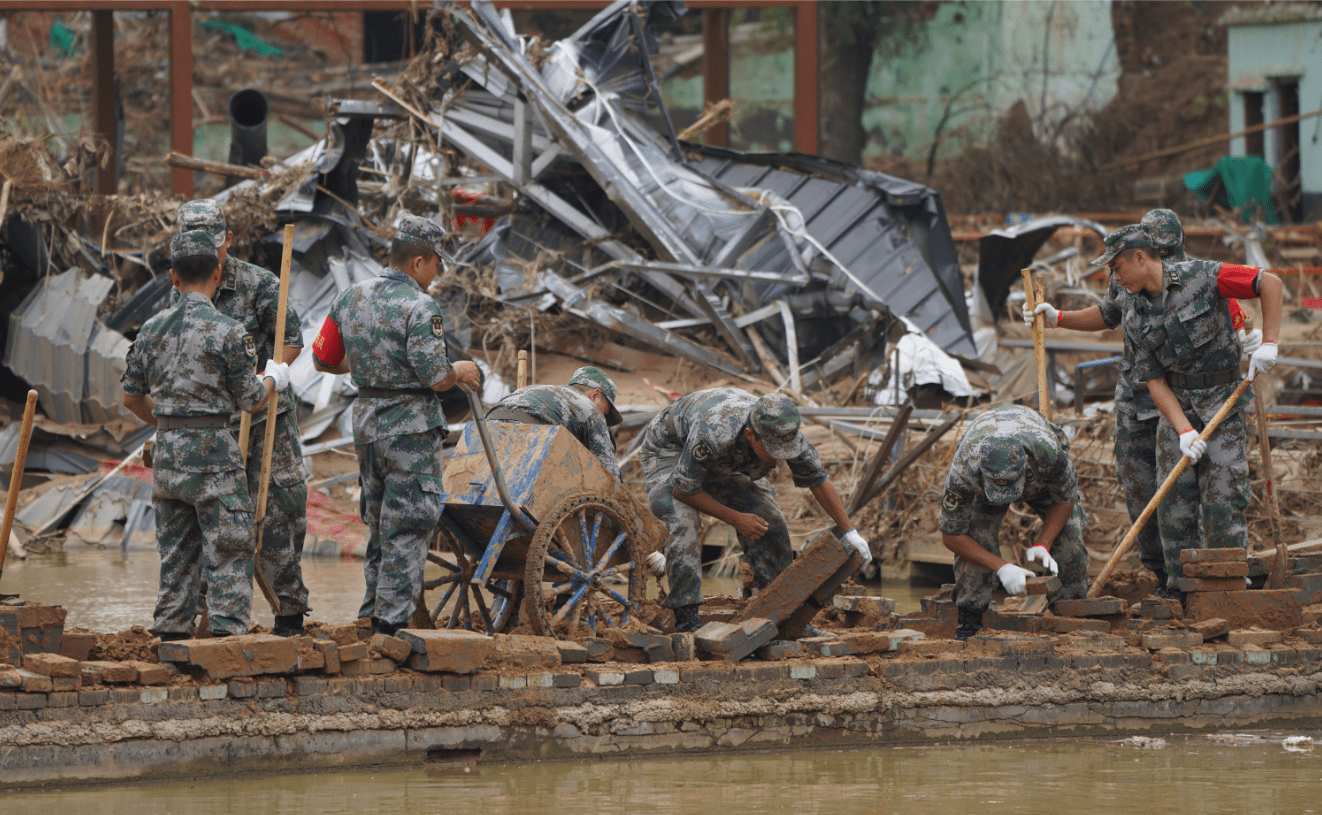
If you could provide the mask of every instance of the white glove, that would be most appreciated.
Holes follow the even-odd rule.
[[[274,392],[284,391],[288,387],[290,380],[290,369],[288,364],[284,363],[277,363],[273,360],[268,360],[263,373],[264,378],[268,377],[274,380]]]
[[[1243,353],[1247,355],[1252,355],[1261,346],[1263,337],[1261,329],[1255,329],[1247,332],[1241,328],[1237,333],[1237,337],[1241,345]]]
[[[1249,362],[1248,378],[1252,382],[1258,372],[1265,372],[1271,369],[1277,360],[1277,343],[1263,343],[1257,350],[1252,353]]]
[[[1034,309],[1030,311],[1025,303],[1021,310],[1025,324],[1031,327],[1035,314],[1042,313],[1044,316],[1045,327],[1052,328],[1059,326],[1059,310],[1047,303],[1041,303]]]
[[[1026,558],[1027,562],[1040,562],[1044,569],[1048,570],[1053,575],[1058,575],[1058,565],[1044,546],[1040,545],[1031,546],[1027,551]]]
[[[845,533],[842,539],[844,542],[854,547],[862,556],[864,565],[872,561],[873,557],[868,542],[854,529]]]
[[[1180,447],[1182,454],[1190,459],[1190,463],[1197,463],[1205,451],[1207,446],[1205,441],[1199,440],[1197,431],[1191,429],[1179,435]]]
[[[997,576],[1007,592],[1013,595],[1025,595],[1027,579],[1036,576],[1030,571],[1008,562],[997,570]]]
[[[646,557],[646,567],[653,576],[660,577],[666,575],[666,566],[667,562],[664,554],[660,552],[653,552]]]

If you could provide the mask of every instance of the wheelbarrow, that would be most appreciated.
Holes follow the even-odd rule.
[[[508,629],[519,614],[536,635],[569,635],[582,624],[595,633],[600,626],[621,627],[641,608],[647,581],[642,558],[665,543],[665,527],[564,427],[499,422],[488,424],[477,395],[463,385],[474,412],[444,470],[441,518],[428,558],[447,573],[424,583],[424,591],[440,591],[428,612],[433,626],[480,631],[489,635]]]

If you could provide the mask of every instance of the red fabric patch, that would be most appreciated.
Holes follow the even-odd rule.
[[[325,320],[321,329],[313,345],[313,352],[316,360],[326,367],[333,368],[341,364],[345,356],[345,351],[338,325],[328,316]]]
[[[1255,299],[1259,296],[1254,289],[1254,284],[1261,272],[1259,268],[1233,264],[1222,264],[1218,273],[1218,288],[1221,295],[1228,298]]]
[[[1247,319],[1247,315],[1236,299],[1230,297],[1228,304],[1234,330],[1237,331],[1243,328]]]

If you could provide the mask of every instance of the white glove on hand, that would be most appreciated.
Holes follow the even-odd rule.
[[[1037,545],[1030,547],[1027,551],[1026,558],[1027,562],[1040,562],[1044,569],[1048,570],[1053,576],[1058,574],[1058,566],[1055,560],[1051,556],[1048,550],[1043,545]]]
[[[660,552],[653,552],[646,557],[646,567],[653,576],[660,577],[666,575],[666,560],[665,555]]]
[[[1252,382],[1258,372],[1265,372],[1271,369],[1276,362],[1278,349],[1276,343],[1263,343],[1258,349],[1251,354],[1249,362],[1248,377]]]
[[[289,365],[285,363],[277,363],[273,360],[268,360],[262,375],[270,378],[274,380],[274,391],[279,392],[284,390],[288,387],[290,380]]]
[[[1243,328],[1237,332],[1237,336],[1242,348],[1242,352],[1246,355],[1252,355],[1261,346],[1263,337],[1261,329],[1256,329],[1246,332]]]
[[[1044,315],[1045,327],[1052,328],[1059,326],[1059,310],[1047,303],[1041,303],[1034,309],[1030,311],[1025,303],[1021,310],[1025,324],[1031,327],[1034,319],[1035,314],[1040,313]]]
[[[1191,429],[1179,435],[1180,447],[1182,454],[1190,459],[1190,463],[1196,463],[1202,456],[1206,449],[1206,442],[1198,439],[1198,432]]]
[[[1008,562],[997,570],[997,576],[1007,592],[1013,595],[1021,595],[1026,593],[1026,579],[1036,576],[1030,571]]]
[[[854,547],[862,556],[864,565],[872,561],[873,557],[868,543],[857,531],[852,529],[845,533],[842,539],[844,542]]]

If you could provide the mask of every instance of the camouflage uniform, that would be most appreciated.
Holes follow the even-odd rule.
[[[302,615],[309,611],[308,592],[302,577],[301,558],[307,530],[307,492],[293,389],[285,389],[280,398],[271,464],[266,516],[263,522],[262,545],[259,557],[263,571],[281,607],[273,612],[278,616]],[[279,288],[279,279],[268,270],[228,255],[213,302],[218,311],[239,322],[256,341],[259,370],[274,354]],[[228,229],[219,206],[212,199],[201,199],[181,205],[177,218],[180,228],[207,229],[221,244],[227,237]],[[247,486],[254,501],[259,493],[267,413],[265,409],[253,416],[246,461]],[[303,348],[299,316],[291,304],[286,307],[285,348]],[[172,292],[172,303],[178,302],[178,289]],[[233,419],[237,430],[240,416]]]
[[[1019,497],[1042,519],[1052,505],[1073,503],[1073,511],[1064,528],[1048,548],[1058,565],[1062,588],[1050,595],[1049,601],[1086,597],[1089,557],[1082,538],[1087,519],[1077,487],[1075,471],[1068,457],[1069,443],[1062,430],[1029,407],[1009,406],[990,410],[973,421],[957,447],[947,478],[938,527],[942,533],[970,536],[985,550],[1000,557],[999,528],[1013,498],[1002,503],[989,498],[998,488],[988,473],[1016,465],[1024,482]],[[957,556],[955,560],[956,583],[953,598],[958,607],[981,613],[987,609],[997,582],[996,573]]]
[[[689,393],[665,409],[647,425],[640,454],[652,513],[669,529],[670,540],[665,550],[669,590],[663,605],[674,608],[702,603],[701,577],[700,514],[696,508],[676,499],[674,495],[693,495],[704,490],[717,501],[737,511],[757,515],[769,525],[766,533],[755,542],[739,536],[739,541],[752,568],[755,584],[763,588],[789,565],[793,557],[787,524],[776,502],[776,488],[766,479],[779,462],[766,462],[758,457],[743,434],[758,397],[737,388],[717,388]],[[815,449],[804,440],[798,455],[787,460],[796,488],[813,488],[829,480]]]
[[[1136,350],[1133,378],[1142,381],[1165,377],[1193,428],[1200,432],[1238,385],[1241,350],[1235,336],[1228,299],[1220,294],[1217,277],[1222,264],[1210,261],[1167,262],[1163,262],[1164,304],[1139,294],[1126,299],[1123,325]],[[1245,547],[1248,537],[1243,513],[1249,502],[1245,420],[1241,409],[1254,398],[1248,390],[1208,440],[1206,454],[1196,463],[1186,468],[1157,510],[1168,576],[1173,580],[1181,577],[1180,548],[1202,548],[1198,513],[1201,506],[1203,532],[1208,547]],[[1164,417],[1159,423],[1157,449],[1158,475],[1163,482],[1182,456],[1176,431]],[[1170,376],[1224,374],[1230,378],[1225,384],[1195,388],[1182,387]]]
[[[235,432],[229,427],[185,427],[159,430],[154,451],[153,494],[158,548],[162,562],[153,633],[191,633],[203,577],[206,584],[206,606],[213,632],[246,634],[251,610],[253,562],[253,506],[244,476]],[[240,324],[218,312],[206,297],[192,291],[146,322],[130,349],[122,384],[125,395],[152,395],[157,417],[227,416],[236,409],[249,410],[262,399],[265,389],[255,372],[256,345]],[[172,240],[172,256],[176,259],[208,247],[215,258],[214,244],[206,234],[194,230]]]
[[[366,593],[358,616],[375,618],[396,627],[407,623],[421,594],[427,548],[441,514],[441,444],[448,431],[438,395],[429,388],[451,376],[453,369],[447,357],[440,306],[413,279],[398,269],[388,268],[377,278],[357,283],[340,296],[327,319],[338,327],[354,382],[361,392],[353,405],[354,434],[362,488],[360,506],[363,522],[370,528],[365,569]],[[412,224],[424,220],[409,215],[396,242]],[[319,340],[313,351],[325,365]]]
[[[517,390],[499,401],[488,413],[488,418],[494,421],[519,421],[508,417],[510,411],[526,414],[541,424],[563,426],[576,438],[618,479],[620,474],[615,445],[608,428],[606,419],[588,398],[571,387],[551,385],[534,385]]]

